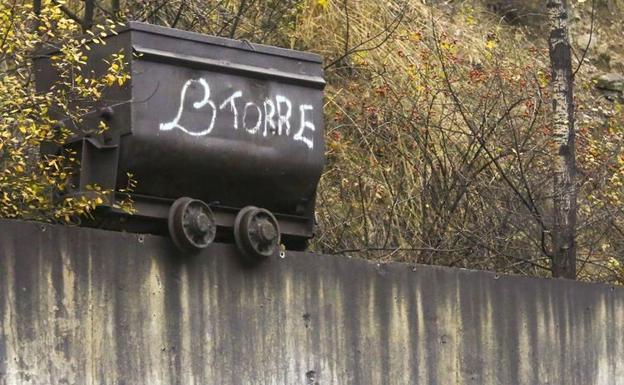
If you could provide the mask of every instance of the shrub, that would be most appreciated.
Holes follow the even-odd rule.
[[[102,200],[103,191],[96,186],[91,186],[94,193],[87,196],[74,196],[63,193],[68,190],[72,169],[78,166],[78,161],[72,153],[42,156],[39,150],[42,144],[47,143],[61,145],[72,133],[56,119],[60,116],[67,117],[68,121],[79,122],[89,105],[101,97],[104,88],[114,84],[121,85],[129,78],[124,71],[124,55],[115,55],[110,58],[108,72],[98,77],[83,71],[89,52],[89,44],[104,44],[102,36],[112,31],[114,24],[111,20],[103,25],[94,26],[97,33],[92,32],[82,39],[78,37],[82,31],[80,25],[68,17],[62,9],[62,3],[46,0],[41,5],[40,11],[36,15],[31,5],[18,1],[0,3],[0,187],[0,217],[62,222],[67,223],[79,220],[81,216],[88,215]],[[34,84],[34,67],[33,60],[39,51],[51,49],[58,51],[52,58],[53,67],[59,74],[61,81],[49,90],[36,90]]]

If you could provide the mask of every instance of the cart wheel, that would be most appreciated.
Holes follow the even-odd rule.
[[[168,222],[168,227],[171,238],[174,243],[180,250],[188,252],[195,252],[205,248],[215,239],[216,231],[216,222],[213,212],[207,204],[200,200],[184,197],[176,200],[172,205],[169,211]]]
[[[276,255],[279,251],[280,237],[280,232],[278,222],[272,213],[268,210],[251,206],[247,206],[239,211],[236,217],[233,228],[236,246],[244,257],[248,262],[255,262],[263,260],[270,256]]]

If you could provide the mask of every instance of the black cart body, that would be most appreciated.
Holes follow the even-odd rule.
[[[256,206],[269,210],[276,216],[284,241],[295,243],[313,236],[315,194],[324,164],[323,76],[321,59],[319,55],[187,32],[140,23],[130,22],[126,28],[106,38],[106,45],[97,45],[91,52],[85,70],[103,74],[108,65],[103,61],[115,52],[124,52],[131,78],[125,85],[106,90],[100,104],[77,126],[72,127],[77,134],[66,144],[80,152],[82,168],[76,173],[75,193],[87,193],[87,185],[95,184],[114,191],[98,218],[100,226],[137,231],[157,231],[167,217],[172,202],[181,197],[190,197],[207,203],[214,213],[219,228],[232,227],[238,210],[246,206]],[[138,183],[132,194],[137,214],[127,217],[112,207],[121,197],[119,190],[126,187],[129,172]],[[50,65],[50,52],[36,60],[37,88],[44,90],[52,86],[57,79]],[[103,135],[89,134],[104,118],[109,128]]]

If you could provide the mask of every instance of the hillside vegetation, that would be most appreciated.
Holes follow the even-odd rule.
[[[319,252],[350,255],[379,260],[443,265],[539,276],[550,276],[552,213],[552,162],[556,151],[551,136],[550,73],[543,2],[519,1],[236,0],[214,1],[104,0],[97,2],[91,19],[84,23],[84,2],[42,3],[61,10],[67,19],[80,21],[86,30],[103,19],[144,21],[189,30],[319,53],[325,57],[327,166],[316,198],[318,231],[311,248]],[[618,0],[570,1],[575,70],[579,206],[577,235],[578,278],[624,284],[624,148],[624,44],[621,38],[624,3]]]

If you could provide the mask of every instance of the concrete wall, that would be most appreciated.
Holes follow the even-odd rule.
[[[222,384],[226,385],[271,384],[289,385],[338,384],[370,385],[375,384],[524,384],[607,385],[624,384],[624,289],[601,285],[503,276],[480,272],[398,264],[379,265],[361,260],[293,252],[250,270],[240,266],[233,246],[217,244],[193,258],[177,255],[166,238],[0,220],[0,384]]]

